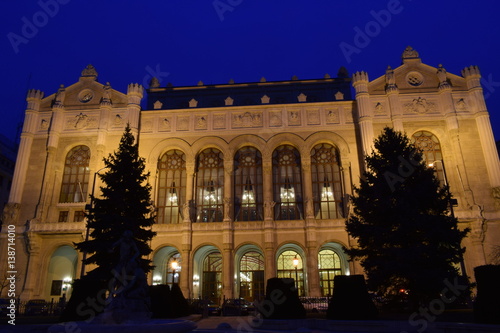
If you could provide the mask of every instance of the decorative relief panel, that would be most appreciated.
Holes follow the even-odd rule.
[[[374,106],[374,114],[377,115],[385,115],[387,113],[386,110],[385,104],[380,102],[376,102]]]
[[[353,111],[351,107],[346,106],[344,109],[345,121],[347,123],[353,123]]]
[[[466,111],[468,110],[468,106],[464,98],[461,98],[457,100],[455,104],[456,110],[461,111]]]
[[[177,130],[182,131],[187,131],[189,128],[189,116],[178,116],[177,119]]]
[[[196,116],[195,129],[200,130],[206,130],[207,128],[208,121],[207,120],[208,116],[206,115],[198,115],[200,116]]]
[[[50,118],[46,118],[42,119],[40,123],[40,127],[39,130],[40,130],[44,131],[48,129],[50,124]]]
[[[339,113],[338,109],[327,109],[326,111],[325,109],[326,119],[326,123],[329,124],[336,124],[340,123],[339,114]]]
[[[170,117],[160,117],[159,126],[158,130],[161,131],[171,131],[172,125],[172,121]]]
[[[271,127],[275,127],[282,126],[282,112],[280,111],[270,111],[269,114],[269,126]]]
[[[235,128],[262,127],[263,124],[262,119],[262,112],[246,112],[242,113],[233,113],[232,123],[232,127]]]
[[[97,127],[97,121],[96,117],[90,117],[83,113],[81,113],[77,115],[72,117],[68,116],[66,120],[66,124],[65,129],[75,129],[79,130],[87,128],[93,128]]]
[[[153,129],[153,120],[150,118],[141,121],[141,131],[147,132],[151,132]]]
[[[435,112],[437,109],[436,104],[432,102],[428,101],[424,98],[419,97],[415,99],[408,103],[404,103],[403,106],[405,110],[405,112],[410,113],[417,113],[422,114]]]
[[[288,125],[294,126],[299,125],[301,125],[301,114],[300,110],[292,110],[288,111]]]
[[[216,129],[225,129],[226,127],[226,115],[224,114],[215,114],[213,117],[213,128]]]
[[[320,123],[320,113],[318,109],[314,109],[316,110],[307,110],[307,124],[310,125],[319,125]]]
[[[115,127],[122,126],[124,123],[124,115],[122,114],[116,114],[113,119],[113,126]]]

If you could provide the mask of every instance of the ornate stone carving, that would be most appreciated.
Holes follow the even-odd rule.
[[[232,203],[231,199],[226,197],[226,198],[223,199],[224,205],[224,220],[231,220],[231,211]]]
[[[88,116],[85,114],[81,113],[77,115],[72,119],[68,120],[69,124],[67,125],[71,124],[72,126],[73,127],[77,129],[83,129],[87,127],[88,125]]]
[[[161,109],[163,105],[163,103],[158,100],[153,104],[153,108],[156,109]]]
[[[50,120],[48,119],[42,119],[40,125],[40,129],[43,130],[47,130],[49,128]]]
[[[274,219],[274,207],[276,204],[276,202],[272,201],[266,201],[265,203],[264,201],[265,219]]]
[[[233,122],[232,127],[235,128],[261,127],[262,127],[262,113],[260,112],[244,112],[246,113],[241,113],[233,114]]]
[[[374,112],[377,114],[385,114],[386,112],[384,104],[380,103],[382,102],[377,102],[374,107]]]
[[[92,77],[97,78],[98,74],[94,66],[90,64],[88,65],[87,65],[85,69],[81,72],[81,76],[84,77]]]
[[[57,108],[61,108],[64,107],[65,92],[65,88],[64,85],[61,84],[59,90],[58,88],[58,92],[56,94],[54,102],[53,107]]]
[[[320,123],[320,117],[319,110],[307,110],[307,124],[310,125],[319,125]]]
[[[171,129],[171,121],[168,117],[161,119],[160,123],[159,121],[160,126],[159,130],[162,131],[170,131]]]
[[[346,123],[352,123],[353,121],[353,113],[352,108],[348,107],[347,106],[344,110],[345,120]]]
[[[301,115],[299,110],[293,110],[288,112],[288,124],[291,125],[300,125],[301,123]]]
[[[269,122],[269,126],[271,127],[275,127],[282,126],[282,115],[281,111],[270,111],[269,114],[270,121]]]
[[[339,111],[337,110],[325,110],[326,114],[326,123],[329,124],[335,124],[339,123]]]
[[[177,130],[184,131],[188,130],[189,128],[189,116],[178,116],[177,121]]]
[[[201,116],[197,116],[196,119],[195,129],[207,129],[207,116],[205,115]]]
[[[261,103],[264,104],[268,104],[270,101],[270,97],[269,97],[266,95],[265,95],[261,97]]]
[[[422,114],[429,113],[436,111],[436,104],[432,102],[428,102],[425,98],[418,97],[411,102],[409,103],[405,103],[404,106],[406,112],[410,112]]]
[[[103,95],[100,104],[104,106],[108,106],[112,105],[111,94],[111,87],[108,81],[103,87]]]
[[[2,220],[5,225],[11,224],[15,224],[17,222],[19,215],[20,208],[20,204],[18,203],[7,203],[4,208],[2,216]]]
[[[336,92],[334,96],[335,98],[335,100],[344,100],[344,94],[342,92],[338,91],[337,90],[337,94]]]
[[[147,132],[151,132],[153,128],[153,121],[150,119],[146,119],[148,120],[143,121],[141,127],[142,127],[141,130]]]
[[[214,129],[225,129],[226,127],[226,118],[225,114],[215,114],[213,118],[213,125]]]
[[[411,47],[412,46],[407,46],[402,55],[402,59],[420,58],[418,52]]]
[[[467,104],[464,99],[465,98],[461,98],[457,101],[456,102],[456,109],[460,111],[466,111],[468,108]]]
[[[225,100],[225,105],[228,106],[232,106],[234,102],[234,98],[233,100],[229,95]]]
[[[302,93],[297,96],[298,102],[306,102],[307,100],[307,96],[304,94]]]
[[[149,87],[152,88],[156,88],[160,87],[160,83],[158,79],[159,78],[153,77],[152,77],[149,83]]]
[[[123,121],[123,116],[119,114],[116,114],[115,118],[114,116],[114,125],[116,126],[120,126],[122,125],[124,120]]]

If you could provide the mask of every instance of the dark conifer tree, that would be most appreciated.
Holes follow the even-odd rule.
[[[145,160],[138,155],[138,144],[133,144],[135,140],[128,124],[116,152],[104,158],[105,172],[98,175],[104,184],[101,188],[102,198],[90,197],[93,203],[87,213],[88,225],[91,231],[89,240],[75,244],[78,250],[87,252],[88,256],[83,264],[94,264],[98,266],[87,273],[86,278],[108,281],[113,278],[113,270],[118,266],[120,257],[120,246],[116,246],[126,231],[131,234],[140,254],[137,259],[142,269],[147,273],[152,267],[150,260],[143,258],[151,253],[149,242],[155,234],[151,229],[154,222],[154,212],[150,196],[151,186],[148,182],[149,173],[145,173]]]
[[[346,252],[353,258],[359,260],[367,275],[369,288],[385,295],[397,295],[400,289],[408,290],[413,305],[429,301],[437,297],[444,288],[446,279],[452,284],[458,276],[457,264],[461,261],[464,250],[461,246],[461,242],[469,230],[459,230],[457,219],[450,214],[450,202],[452,198],[447,186],[441,187],[432,167],[428,166],[419,150],[413,145],[405,135],[390,128],[385,128],[383,132],[374,142],[374,152],[365,158],[367,170],[364,174],[359,187],[355,188],[352,199],[353,213],[346,222],[346,229],[350,236],[356,238],[357,245]]]

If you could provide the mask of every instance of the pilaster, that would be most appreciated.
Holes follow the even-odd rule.
[[[373,149],[374,132],[373,129],[373,117],[370,103],[370,99],[368,89],[368,74],[363,71],[357,72],[353,75],[353,86],[356,92],[356,99],[358,111],[360,132],[361,138],[362,148],[365,156],[370,154]]]
[[[389,107],[391,114],[391,119],[393,124],[393,128],[397,131],[403,132],[404,130],[402,118],[403,114],[401,102],[399,96],[399,89],[395,82],[394,70],[389,66],[387,67],[385,76],[386,80],[386,85],[385,89],[386,93],[389,103]]]
[[[141,110],[140,103],[143,96],[143,88],[140,84],[132,83],[128,85],[127,95],[128,99],[129,123],[132,133],[137,139],[138,137],[139,128],[140,108]]]

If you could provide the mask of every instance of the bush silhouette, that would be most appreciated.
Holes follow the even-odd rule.
[[[474,270],[477,286],[477,296],[474,305],[474,320],[479,323],[490,324],[500,324],[500,290],[498,287],[498,282],[500,279],[500,265],[484,265],[473,268]]]
[[[337,275],[334,279],[334,287],[333,294],[328,307],[327,314],[327,319],[348,320],[370,320],[377,319],[378,313],[376,308],[368,293],[363,275],[353,275],[349,276],[343,275]]]
[[[305,318],[306,312],[298,296],[298,292],[294,283],[294,279],[288,278],[272,278],[267,280],[266,293],[265,300],[257,306],[257,310],[267,319],[292,319]]]

